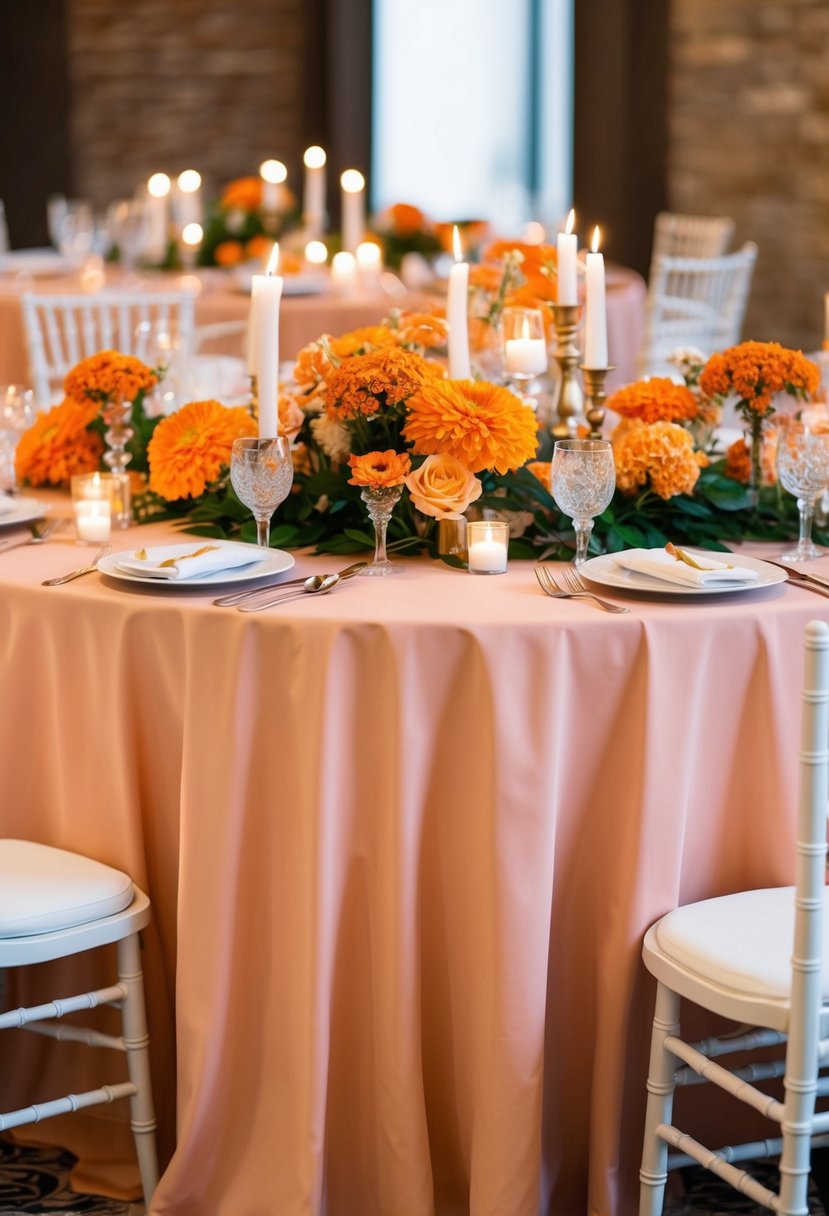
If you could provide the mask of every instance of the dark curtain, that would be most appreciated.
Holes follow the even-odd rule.
[[[575,96],[574,193],[580,232],[588,237],[597,222],[603,229],[603,249],[611,259],[647,273],[655,214],[666,205],[667,0],[575,0]]]
[[[4,50],[0,78],[0,198],[4,202],[13,248],[47,245],[46,202],[51,193],[71,193],[72,185],[69,146],[69,94],[65,0],[38,0],[30,4],[20,0],[0,0],[0,46]]]

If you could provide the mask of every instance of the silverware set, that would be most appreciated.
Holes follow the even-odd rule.
[[[32,544],[37,544],[46,542],[58,528],[65,522],[62,518],[36,521],[30,525],[30,534],[26,536],[16,536],[0,542],[0,553],[6,552],[16,548]]]
[[[356,575],[368,564],[364,560],[348,566],[337,574],[313,575],[304,579],[298,578],[279,584],[274,584],[224,596],[212,601],[217,606],[235,606],[241,612],[255,612],[308,595],[324,594],[330,591],[341,582]]]
[[[569,567],[563,567],[559,572],[564,587],[556,579],[547,566],[537,565],[534,571],[538,582],[545,594],[553,598],[567,599],[576,598],[586,598],[592,600],[605,611],[620,614],[629,612],[628,608],[614,604],[599,597],[587,588],[578,573]]]

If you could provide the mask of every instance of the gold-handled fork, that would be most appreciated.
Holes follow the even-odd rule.
[[[547,567],[539,565],[535,567],[536,577],[543,591],[550,597],[566,599],[573,598],[585,598],[595,601],[600,607],[606,611],[620,614],[629,612],[628,608],[605,601],[586,588],[576,574],[567,568],[563,568],[561,573],[566,585],[561,587]]]
[[[42,586],[58,586],[67,583],[88,573],[94,572],[97,568],[100,561],[111,553],[112,546],[108,544],[102,547],[90,563],[82,567],[71,571],[64,575],[46,580],[42,582]]]
[[[30,525],[30,535],[23,537],[17,537],[4,541],[0,541],[0,554],[16,548],[31,544],[38,544],[47,541],[65,520],[59,518],[36,522]]]

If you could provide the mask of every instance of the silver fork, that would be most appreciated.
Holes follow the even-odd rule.
[[[45,521],[41,524],[32,524],[30,536],[11,539],[0,543],[0,553],[8,551],[25,545],[42,543],[48,540],[55,531],[64,521],[59,518]]]
[[[544,565],[535,566],[535,573],[542,590],[551,597],[564,599],[575,598],[587,598],[593,600],[606,611],[614,613],[625,613],[630,612],[628,608],[611,603],[600,598],[586,588],[574,574],[570,579],[571,572],[565,569],[562,570],[562,575],[567,583],[567,587],[562,588]]]
[[[62,576],[42,581],[42,586],[56,586],[61,585],[96,570],[99,562],[110,554],[112,549],[112,545],[108,544],[102,547],[96,555],[90,564],[72,571]]]

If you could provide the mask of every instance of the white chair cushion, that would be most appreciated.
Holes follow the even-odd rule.
[[[656,943],[662,952],[692,972],[725,988],[758,997],[787,1000],[790,996],[794,925],[794,887],[748,891],[680,907],[663,917],[656,925]],[[829,914],[824,900],[823,963],[823,997],[829,997]]]
[[[133,899],[133,883],[127,875],[108,866],[78,854],[24,840],[0,839],[0,938],[10,938],[52,932],[91,922],[116,914],[129,906]]]

